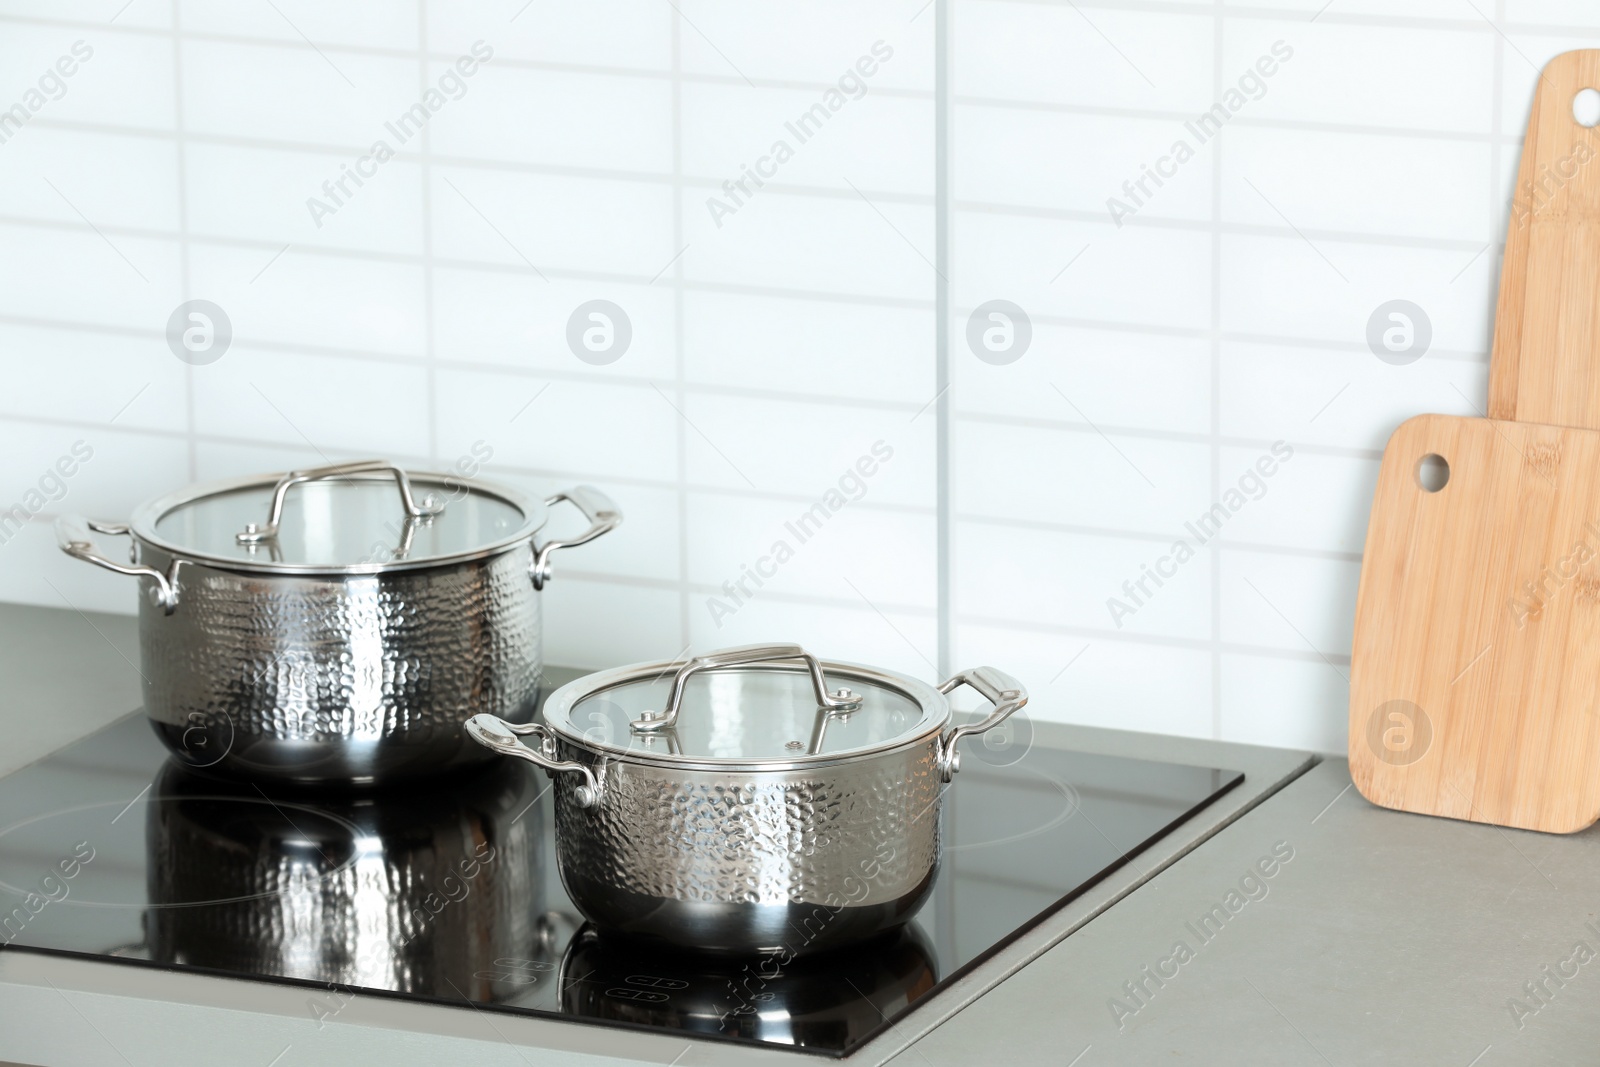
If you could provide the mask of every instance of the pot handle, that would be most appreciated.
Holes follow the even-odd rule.
[[[630,724],[635,731],[649,733],[671,729],[675,726],[687,683],[694,674],[725,667],[784,659],[801,659],[806,664],[819,708],[834,711],[852,710],[861,706],[861,697],[844,687],[830,694],[827,689],[821,666],[816,657],[797,644],[743,646],[712,652],[690,661],[676,673],[664,713],[645,712],[644,716]]]
[[[583,763],[555,759],[553,740],[539,724],[515,725],[489,714],[476,714],[466,721],[463,727],[470,738],[496,752],[520,758],[543,768],[552,774],[574,770],[583,776],[585,783],[577,788],[574,798],[579,808],[591,808],[600,801],[601,786],[593,771]],[[533,734],[541,739],[540,747],[535,749],[519,741],[517,734]]]
[[[362,473],[379,472],[393,473],[407,517],[414,520],[434,516],[442,512],[444,505],[436,502],[430,495],[419,504],[414,498],[408,476],[400,466],[385,460],[376,459],[349,462],[287,473],[275,484],[266,526],[250,523],[235,537],[239,544],[256,544],[272,540],[278,533],[286,496],[290,488],[298,484]]]
[[[540,547],[536,547],[530,574],[534,588],[540,591],[551,576],[549,558],[556,550],[582,545],[599,537],[620,525],[623,518],[621,511],[607,495],[593,486],[580,485],[566,491],[557,493],[545,500],[546,505],[552,507],[564,500],[576,506],[591,524],[581,535],[565,540],[552,540]]]
[[[138,563],[122,564],[98,554],[95,549],[92,533],[120,536],[131,535],[127,524],[100,522],[73,515],[64,515],[56,520],[55,529],[59,548],[68,555],[119,574],[151,578],[154,584],[150,589],[150,600],[170,616],[178,604],[177,573],[182,560],[174,559],[168,572],[164,573],[152,567]]]
[[[992,667],[984,666],[961,671],[938,687],[941,693],[948,694],[965,683],[994,705],[994,710],[980,722],[955,727],[942,739],[938,765],[944,782],[950,782],[960,765],[959,741],[966,736],[984,733],[1000,724],[1028,702],[1028,694],[1019,682],[1004,672]]]

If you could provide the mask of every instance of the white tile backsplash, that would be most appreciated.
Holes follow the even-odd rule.
[[[1562,50],[1600,43],[1600,20],[1577,0],[1505,0],[1484,19],[1447,0],[1338,0],[1268,0],[1253,5],[987,0],[820,0],[771,8],[723,0],[360,4],[92,3],[61,11],[32,0],[0,0],[1,113],[81,40],[93,54],[0,135],[0,508],[24,498],[62,451],[81,438],[96,454],[0,551],[0,598],[126,612],[136,606],[130,583],[57,554],[48,519],[68,509],[110,519],[187,482],[378,454],[445,468],[479,441],[494,449],[484,474],[538,497],[587,481],[615,496],[628,518],[615,535],[560,556],[544,603],[551,661],[601,666],[761,640],[800,640],[826,655],[885,664],[934,680],[945,632],[951,669],[989,661],[1024,679],[1038,718],[1339,751],[1343,747],[1353,603],[1378,454],[1395,426],[1420,411],[1472,416],[1484,402],[1502,232],[1537,66]],[[232,320],[234,345],[217,364],[189,367],[167,349],[166,321],[185,298],[215,300]],[[1396,298],[1421,306],[1432,338],[1423,359],[1396,367],[1368,350],[1368,320]],[[966,339],[974,309],[1001,298],[1030,317],[1031,346],[1009,365],[981,360]],[[567,341],[573,313],[593,299],[623,308],[632,340],[612,363],[581,360]],[[730,601],[724,583],[741,581],[819,500],[828,519],[749,594]],[[834,509],[827,491],[880,438],[896,452]],[[936,130],[947,121],[947,256],[939,259]],[[318,224],[307,201],[357,167],[369,170]],[[948,391],[939,393],[938,270],[948,279]],[[803,142],[786,125],[816,105],[828,114]],[[428,120],[403,137],[386,126],[421,101]],[[949,69],[935,71],[933,30],[949,19]],[[493,55],[464,78],[446,75],[476,44]],[[1201,139],[1190,123],[1220,105],[1223,132]],[[758,164],[772,173],[734,196],[722,186]],[[941,603],[940,534],[946,520],[951,562]],[[1205,513],[1225,515],[1216,537],[1188,529]],[[381,138],[396,157],[363,164]],[[563,506],[551,531],[582,524]],[[773,168],[776,140],[795,150]]]
[[[181,0],[176,6],[185,33],[238,37],[295,44],[308,39],[320,47],[339,45],[391,50],[408,50],[418,48],[419,8],[417,0],[390,0],[384,3],[325,4],[314,0],[273,0],[272,4],[252,5],[226,4],[192,0]]]
[[[417,257],[424,251],[424,230],[417,208],[421,200],[422,172],[418,164],[399,159],[361,165],[359,156],[328,152],[307,153],[268,148],[201,143],[187,146],[184,153],[187,224],[192,234],[203,237],[232,238],[268,243],[274,250],[287,244],[304,248],[335,248]],[[363,178],[361,168],[375,172]]]
[[[1173,13],[996,0],[956,0],[952,5],[952,38],[959,43],[952,72],[952,88],[957,97],[977,97],[1085,108],[1137,109],[1184,112],[1209,106],[1212,96],[1214,21],[1209,13]]]
[[[683,294],[685,371],[689,381],[779,392],[834,393],[863,400],[908,403],[921,410],[939,390],[926,354],[934,349],[935,320],[924,310],[788,296],[769,296],[690,289]]]
[[[269,243],[250,248],[197,243],[189,248],[189,288],[195,298],[209,299],[225,309],[231,319],[236,343],[257,342],[416,356],[426,353],[425,272],[421,265],[396,258],[369,256],[332,256],[291,247],[286,251]],[[145,321],[163,328],[175,299]],[[318,394],[326,405],[331,394]],[[336,414],[339,405],[327,404]]]
[[[671,7],[644,0],[591,0],[583,6],[490,0],[457,0],[448,4],[431,4],[426,7],[429,48],[437,53],[463,54],[480,39],[493,48],[497,59],[569,67],[593,67],[669,73],[672,68],[673,13]]]
[[[646,284],[666,270],[681,246],[673,243],[671,186],[660,182],[614,180],[452,166],[434,166],[430,183],[433,253],[442,259],[496,264],[527,272],[536,281],[577,273],[628,276]]]
[[[308,143],[340,147],[363,153],[378,139],[390,139],[391,147],[400,147],[384,127],[421,98],[418,61],[409,58],[187,38],[180,51],[185,132],[303,144]]]
[[[0,200],[8,217],[81,225],[85,217],[99,227],[172,232],[179,227],[178,154],[169,140],[136,135],[115,135],[38,125],[23,130],[5,143],[5,165],[0,168]]]
[[[1031,315],[1050,315],[1082,320],[1082,324],[1111,323],[1196,330],[1210,327],[1211,237],[1205,232],[1128,224],[1119,229],[1108,220],[1081,221],[957,211],[953,220],[953,254],[960,258],[961,270],[952,277],[955,304],[962,317],[963,330],[955,342],[965,350],[964,326],[966,313],[991,298],[1011,300]]]

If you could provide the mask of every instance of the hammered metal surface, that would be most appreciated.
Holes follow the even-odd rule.
[[[939,853],[941,780],[936,766],[937,740],[824,767],[796,771],[715,772],[620,761],[597,763],[594,754],[562,742],[560,757],[589,763],[601,777],[601,803],[585,810],[576,803],[579,774],[555,775],[557,846],[562,879],[577,908],[594,923],[707,949],[737,951],[786,947],[798,954],[857,940],[908,920],[927,896]]]
[[[535,800],[539,783],[533,774],[491,775],[469,787],[413,795],[381,805],[318,805],[327,818],[293,804],[288,809],[252,794],[227,796],[169,763],[154,787],[146,833],[151,908],[146,918],[151,957],[157,961],[430,995],[495,1000],[521,993],[530,982],[552,979],[554,962],[539,941],[543,853],[535,836],[539,818],[517,819]],[[516,959],[524,973],[511,974],[495,960]],[[337,1010],[338,1000],[327,1000],[322,1010]]]
[[[464,737],[460,723],[482,711],[516,722],[528,721],[538,694],[542,641],[539,595],[528,578],[532,550],[525,544],[490,559],[361,577],[248,576],[188,563],[179,569],[179,605],[170,616],[142,597],[140,631],[146,712],[173,753],[187,766],[238,777],[299,782],[373,784],[426,775],[482,760],[490,754]],[[164,570],[171,562],[162,552],[142,545],[146,562]]]

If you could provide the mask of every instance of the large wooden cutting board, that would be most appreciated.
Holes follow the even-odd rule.
[[[1389,441],[1381,466],[1363,564],[1351,674],[1350,760],[1352,777],[1364,796],[1385,807],[1559,833],[1579,830],[1600,819],[1600,431],[1425,414],[1405,422]],[[1450,472],[1444,488],[1430,493],[1416,478],[1417,464],[1429,454],[1445,458]]]
[[[1395,809],[1552,832],[1579,831],[1600,819],[1600,133],[1575,121],[1572,101],[1579,90],[1600,86],[1600,50],[1560,55],[1547,66],[1537,88],[1512,205],[1491,360],[1489,419],[1426,415],[1404,422],[1385,447],[1366,543],[1352,646],[1349,752],[1352,779],[1369,801]],[[1429,456],[1443,457],[1450,473],[1442,489],[1425,488],[1418,466]]]

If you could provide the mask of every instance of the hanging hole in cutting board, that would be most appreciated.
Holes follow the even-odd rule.
[[[1430,453],[1423,456],[1418,462],[1416,469],[1416,480],[1420,488],[1429,493],[1435,493],[1443,489],[1449,480],[1450,472],[1448,463],[1441,455]]]
[[[1600,123],[1600,91],[1593,88],[1585,88],[1575,93],[1572,106],[1574,119],[1581,126],[1591,128]]]

